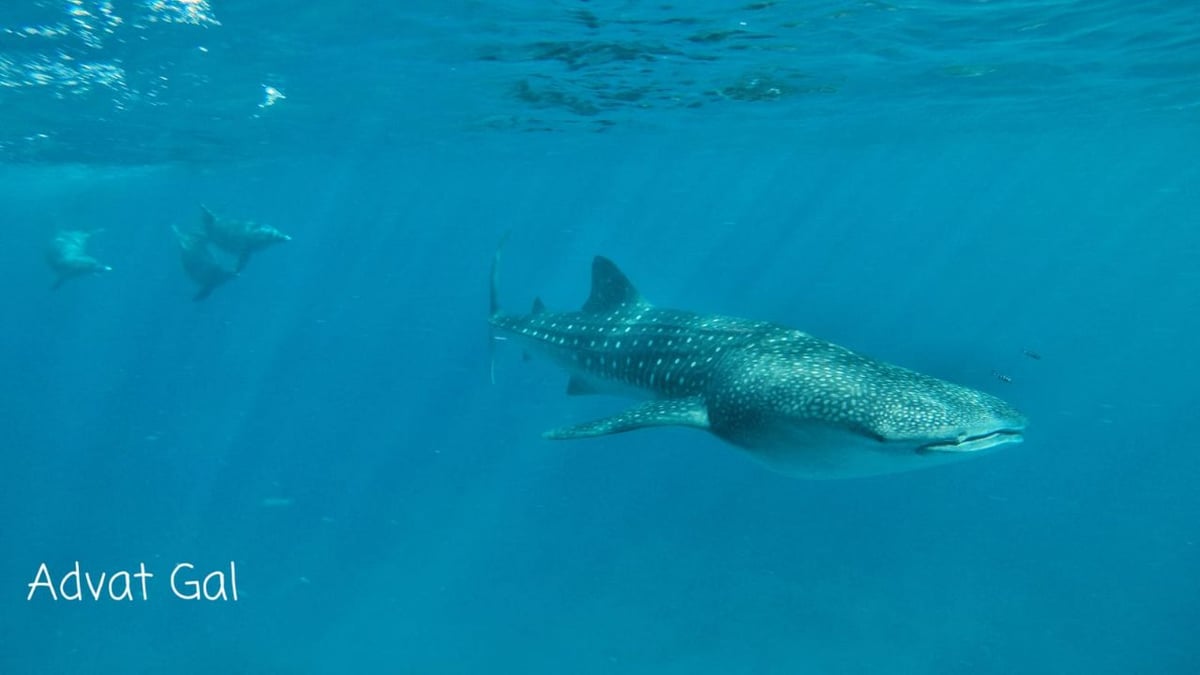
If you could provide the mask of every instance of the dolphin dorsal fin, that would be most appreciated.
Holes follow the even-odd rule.
[[[583,307],[583,312],[598,313],[612,312],[625,306],[645,305],[645,301],[629,280],[612,261],[602,256],[596,256],[593,261],[591,292]]]

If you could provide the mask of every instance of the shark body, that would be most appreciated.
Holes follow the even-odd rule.
[[[568,394],[610,393],[649,399],[615,415],[546,432],[547,439],[571,439],[600,436],[656,426],[683,426],[703,429],[744,450],[773,469],[789,475],[810,478],[835,478],[874,475],[911,470],[976,456],[1003,445],[1022,441],[1026,419],[1010,405],[991,395],[870,358],[796,330],[773,323],[660,308],[648,303],[615,264],[603,257],[593,259],[591,295],[580,311],[550,313],[538,299],[529,315],[502,313],[497,300],[495,264],[493,268],[491,326],[536,353],[549,358],[569,373]]]

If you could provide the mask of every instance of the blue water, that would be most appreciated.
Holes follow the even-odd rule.
[[[0,249],[5,317],[0,339],[3,468],[0,481],[0,673],[1200,673],[1200,457],[1195,430],[1200,320],[1200,15],[1189,2],[553,2],[27,1],[0,7]],[[566,444],[540,440],[540,431],[620,410],[619,399],[565,397],[562,373],[499,345],[491,384],[486,316],[489,257],[508,229],[501,300],[520,311],[538,294],[553,308],[574,309],[586,298],[591,255],[613,257],[652,303],[778,321],[862,352],[1006,398],[1031,418],[1026,443],[967,463],[870,479],[816,482],[783,478],[700,431],[663,429]],[[274,224],[294,239],[257,255],[241,276],[196,304],[169,226],[198,227],[202,202],[222,214]],[[151,571],[145,601],[26,599],[41,563],[59,579],[78,561],[85,572]],[[52,290],[42,251],[56,227],[98,230],[90,250],[115,270]],[[235,561],[238,601],[181,601],[166,579],[177,562],[225,571]]]

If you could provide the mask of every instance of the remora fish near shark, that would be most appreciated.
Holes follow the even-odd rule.
[[[545,432],[549,439],[573,439],[619,433],[654,426],[684,426],[704,429],[745,450],[774,470],[802,478],[835,478],[874,475],[911,470],[981,455],[1002,445],[1022,442],[1026,421],[1021,413],[994,396],[863,356],[800,331],[768,322],[658,308],[648,303],[612,261],[598,255],[593,261],[591,294],[579,312],[548,312],[538,298],[530,315],[513,315],[500,311],[497,295],[497,252],[491,280],[491,326],[569,371],[568,394],[613,393],[651,399],[613,416]]]

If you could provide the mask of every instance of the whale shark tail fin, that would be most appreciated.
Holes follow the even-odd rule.
[[[512,231],[507,229],[502,235],[493,255],[490,273],[489,300],[489,317],[496,317],[500,312],[498,289],[499,264],[503,249]],[[489,328],[489,368],[490,382],[495,385],[495,345],[497,337],[493,328]]]
[[[500,311],[498,292],[499,278],[499,265],[503,250],[511,234],[511,230],[506,230],[501,236],[500,240],[494,252],[490,272],[490,316],[496,316]]]

